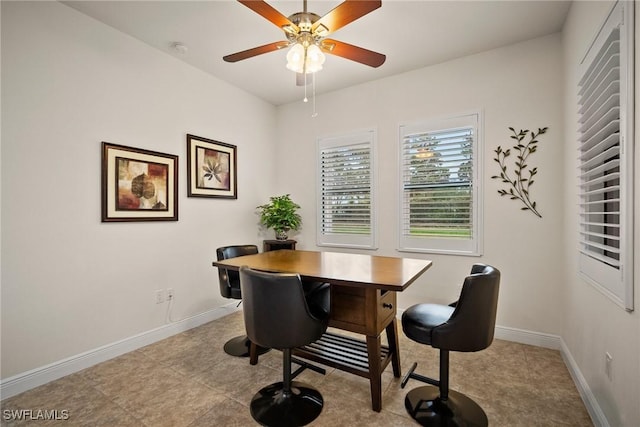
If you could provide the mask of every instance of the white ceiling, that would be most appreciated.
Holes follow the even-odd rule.
[[[464,56],[560,31],[569,10],[570,1],[518,0],[486,1],[429,1],[383,0],[382,7],[331,34],[332,38],[385,54],[387,60],[380,68],[373,68],[329,54],[322,71],[317,74],[316,92],[323,93],[439,63]],[[295,73],[286,69],[286,50],[276,51],[235,63],[228,63],[221,60],[224,55],[285,39],[283,31],[239,2],[231,0],[212,1],[63,1],[69,6],[200,69],[247,91],[275,105],[302,100],[304,88],[295,85]],[[268,0],[269,4],[286,16],[302,11],[302,1]],[[309,0],[308,10],[322,16],[338,5],[341,1]],[[182,43],[188,47],[187,54],[180,54],[171,47],[174,42]]]

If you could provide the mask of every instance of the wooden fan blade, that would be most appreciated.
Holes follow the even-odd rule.
[[[323,37],[337,30],[354,21],[380,7],[382,3],[381,0],[346,0],[315,22],[312,27],[312,33],[314,33],[322,26],[320,33]]]
[[[294,24],[286,17],[274,8],[265,2],[261,0],[238,0],[238,2],[244,5],[260,15],[282,29],[283,27],[290,26],[298,32],[298,27]]]
[[[385,55],[346,43],[331,39],[325,39],[321,42],[320,47],[323,52],[338,56],[373,67],[378,67],[384,63],[386,59]]]
[[[261,46],[227,55],[223,57],[223,60],[227,62],[235,62],[253,57],[259,55],[281,49],[289,46],[289,41],[280,41]]]

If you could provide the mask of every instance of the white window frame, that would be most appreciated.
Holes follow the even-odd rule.
[[[365,129],[346,134],[317,138],[317,207],[316,211],[317,221],[317,246],[337,247],[374,250],[378,248],[377,234],[377,184],[376,180],[377,172],[377,137],[375,129]],[[366,235],[362,234],[335,233],[327,234],[323,233],[323,203],[322,164],[322,150],[333,149],[341,147],[351,147],[359,145],[368,145],[370,150],[370,234]]]
[[[480,110],[453,116],[423,121],[410,124],[400,124],[399,129],[398,159],[399,169],[398,251],[403,252],[432,253],[470,256],[481,256],[483,251],[483,187],[482,182],[483,172],[483,114]],[[474,142],[472,146],[473,171],[472,176],[472,239],[420,237],[408,236],[404,234],[405,225],[404,213],[406,205],[403,177],[403,139],[407,135],[473,127],[474,135]]]
[[[612,33],[619,28],[620,47],[619,51],[620,63],[619,90],[618,88],[620,113],[619,124],[619,243],[618,267],[606,261],[606,257],[599,259],[591,244],[586,243],[590,230],[587,223],[594,221],[593,214],[588,215],[587,196],[582,194],[586,181],[594,177],[580,177],[581,174],[595,173],[583,168],[582,144],[587,138],[580,130],[578,139],[579,161],[578,177],[579,182],[578,193],[579,214],[578,221],[578,267],[580,276],[617,304],[629,311],[634,310],[633,255],[633,203],[634,111],[634,2],[626,1],[617,1],[589,48],[579,67],[579,93],[578,102],[589,102],[587,96],[582,96],[581,86],[587,86],[589,79],[585,77],[601,57],[611,57],[599,54]],[[595,113],[594,117],[606,119],[605,114],[599,116]],[[579,124],[584,121],[579,111]],[[603,103],[594,102],[595,108]]]

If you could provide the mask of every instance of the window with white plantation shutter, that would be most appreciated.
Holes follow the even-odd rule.
[[[324,138],[318,140],[319,178],[319,188],[317,244],[321,246],[335,246],[376,249],[373,172],[374,168],[374,149],[375,135],[374,131],[365,131],[355,134]]]
[[[481,255],[481,204],[479,170],[480,160],[480,113],[475,113],[446,119],[400,126],[400,174],[401,188],[399,249],[405,251],[428,252],[473,255]]]
[[[633,257],[632,250],[633,200],[633,65],[633,2],[617,2],[581,64],[581,78],[578,85],[579,197],[580,216],[579,223],[579,266],[581,274],[599,289],[628,310],[633,310]]]

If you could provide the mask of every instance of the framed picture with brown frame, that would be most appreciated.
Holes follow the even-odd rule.
[[[237,146],[193,135],[187,133],[187,159],[188,197],[203,197],[237,199]]]
[[[178,221],[178,156],[114,144],[102,141],[102,222],[151,221]]]

